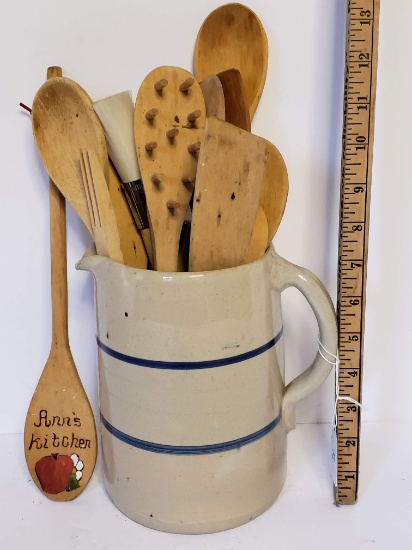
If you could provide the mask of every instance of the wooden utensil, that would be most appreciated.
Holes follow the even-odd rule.
[[[261,96],[266,78],[268,59],[268,47],[267,36],[261,23],[255,13],[245,6],[237,3],[231,3],[222,6],[213,11],[204,21],[198,33],[194,54],[194,72],[197,79],[201,81],[209,75],[216,74],[231,68],[237,68],[243,77],[250,117],[252,120]]]
[[[266,143],[267,159],[262,192],[260,199],[260,204],[266,216],[268,225],[268,240],[267,245],[268,247],[274,237],[282,218],[286,204],[289,187],[287,169],[283,157],[275,146],[266,139]]]
[[[109,177],[109,167],[105,136],[100,122],[93,108],[91,99],[77,83],[67,78],[59,77],[46,82],[38,91],[33,101],[32,112],[33,129],[37,148],[47,171],[60,190],[81,218],[91,233],[92,231],[84,188],[82,182],[79,158],[79,151],[86,149],[92,150],[96,153],[107,181]],[[116,219],[120,220],[118,227],[125,229],[124,219],[131,220],[127,227],[133,230],[120,232],[120,242],[124,260],[127,265],[145,268],[147,264],[147,257],[142,240],[137,230],[133,228],[133,221],[125,197],[119,197],[119,189],[113,182],[113,173],[108,189],[113,197],[112,203],[115,210]]]
[[[251,119],[247,103],[246,94],[242,76],[239,70],[232,68],[217,74],[222,86],[225,105],[225,116],[224,120],[241,128],[250,132],[251,130]]]
[[[129,266],[144,269],[148,268],[148,255],[144,243],[143,238],[137,227],[132,213],[128,207],[119,177],[111,162],[109,162],[109,174],[108,187],[112,206],[116,217],[121,249],[123,256],[123,263]]]
[[[257,213],[249,245],[244,263],[250,263],[260,258],[265,252],[268,246],[268,222],[263,208],[259,204],[257,211]]]
[[[97,455],[97,441],[94,417],[89,401],[82,385],[70,350],[68,336],[67,270],[66,261],[66,226],[65,199],[50,179],[50,240],[51,262],[52,328],[52,342],[50,354],[38,383],[27,412],[24,431],[24,446],[27,465],[33,480],[39,489],[51,500],[66,501],[76,498],[84,489],[89,481],[94,469]],[[60,67],[50,67],[47,72],[48,78],[62,74]]]
[[[225,108],[225,99],[223,87],[218,75],[209,75],[200,82],[201,87],[205,103],[207,117],[213,116],[226,121]]]
[[[135,105],[135,144],[147,201],[149,221],[151,229],[155,269],[162,271],[177,271],[179,243],[183,224],[192,194],[196,175],[197,161],[197,153],[203,132],[205,117],[205,106],[201,89],[199,84],[188,71],[175,67],[163,66],[152,71],[144,80],[139,90]]]
[[[266,160],[266,141],[224,121],[211,117],[206,120],[205,131],[201,144],[194,195],[190,245],[189,271],[198,271],[219,269],[236,266],[245,263],[257,214],[264,177]]]
[[[267,148],[270,153],[266,167],[260,203],[257,213],[248,250],[245,259],[245,263],[253,262],[263,255],[273,237],[275,230],[274,224],[280,222],[278,208],[283,214],[283,209],[281,209],[281,202],[277,202],[282,191],[277,186],[283,184],[282,180],[278,182],[277,165],[273,166],[273,152],[270,148],[270,143]],[[247,106],[245,90],[242,76],[239,70],[235,69],[229,69],[226,71],[220,72],[217,76],[221,83],[224,95],[225,107],[225,120],[247,131],[251,132],[251,121],[249,111]],[[269,238],[269,224],[267,216],[271,217],[271,238]],[[279,219],[273,220],[274,215]],[[273,198],[275,203],[271,204]],[[273,172],[276,167],[276,173]]]
[[[129,91],[125,91],[105,98],[93,103],[93,107],[101,122],[106,136],[109,156],[113,163],[122,182],[122,188],[137,228],[141,234],[150,261],[153,262],[151,238],[147,214],[146,201],[136,154],[134,140],[134,105]]]
[[[86,192],[86,196],[90,217],[97,253],[110,258],[115,261],[122,263],[123,259],[122,253],[120,247],[120,242],[116,219],[111,203],[110,196],[103,170],[94,152],[95,151],[82,151],[79,156],[83,185]]]

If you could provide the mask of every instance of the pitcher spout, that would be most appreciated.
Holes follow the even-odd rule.
[[[100,256],[96,255],[96,251],[94,247],[87,250],[81,259],[77,262],[75,266],[76,270],[82,270],[90,272],[96,277],[98,270],[99,266],[107,260],[107,258]]]

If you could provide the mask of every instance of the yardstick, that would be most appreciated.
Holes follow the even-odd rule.
[[[350,400],[361,403],[367,267],[370,200],[375,109],[379,13],[380,0],[348,0],[347,9],[344,102],[343,123],[338,269],[338,290],[337,303],[340,365],[338,370],[339,398],[337,402],[337,444],[336,453],[337,473],[335,489],[335,500],[337,504],[354,504],[357,499],[359,474],[360,408]]]

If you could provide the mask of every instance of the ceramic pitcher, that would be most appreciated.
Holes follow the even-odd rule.
[[[283,372],[283,332],[280,293],[291,285],[302,292],[313,310],[319,326],[319,340],[333,354],[337,346],[336,318],[330,298],[319,280],[310,272],[283,259],[271,247],[262,258],[253,263],[229,269],[195,273],[167,273],[130,268],[100,256],[85,256],[76,267],[93,272],[95,278],[102,448],[105,486],[111,499],[121,512],[143,525],[163,531],[182,533],[208,533],[232,528],[251,520],[270,507],[280,492],[286,478],[286,435],[295,425],[295,404],[320,386],[330,372],[331,365],[324,353],[319,353],[305,371],[285,387]]]

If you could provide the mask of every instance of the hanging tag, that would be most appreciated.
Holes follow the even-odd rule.
[[[337,459],[337,431],[336,426],[332,426],[331,441],[331,476],[334,486],[337,487],[338,482]]]

